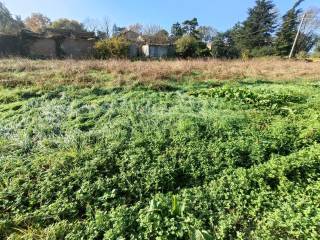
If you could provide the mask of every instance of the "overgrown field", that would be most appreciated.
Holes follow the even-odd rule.
[[[251,62],[253,71],[263,72],[249,75],[250,62],[182,62],[111,62],[35,61],[14,59],[0,61],[0,239],[146,239],[200,239],[320,239],[320,66],[313,63],[266,60]],[[273,70],[261,71],[276,63],[284,64]],[[229,72],[228,77],[219,77],[222,72]],[[150,72],[146,73],[148,67],[153,69],[154,75]],[[242,71],[246,71],[247,75],[237,75]]]

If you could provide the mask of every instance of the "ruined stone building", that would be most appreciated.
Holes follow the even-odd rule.
[[[0,34],[0,57],[17,56],[45,59],[63,58],[86,59],[94,57],[94,45],[97,40],[93,32],[77,32],[68,30],[48,29],[45,32],[39,33],[32,32],[28,30],[22,30],[18,35],[12,35]],[[147,40],[141,35],[133,31],[128,30],[121,33],[121,36],[128,40],[130,44],[128,54],[128,58],[166,58],[174,56],[174,45],[168,42],[167,44],[156,44]]]
[[[57,30],[49,29],[42,33],[36,33],[26,30],[21,31],[18,35],[8,35],[0,34],[0,56],[22,56],[34,58],[87,58],[92,57],[94,45],[95,42],[94,33],[81,32],[77,32],[66,30]]]

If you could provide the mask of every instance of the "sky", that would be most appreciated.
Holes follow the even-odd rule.
[[[254,6],[255,0],[0,0],[4,2],[5,4],[14,15],[19,15],[24,18],[35,12],[40,12],[47,16],[53,20],[60,18],[69,18],[84,22],[87,18],[98,19],[102,19],[107,16],[113,24],[115,23],[119,26],[127,26],[136,23],[140,23],[144,25],[151,24],[157,24],[169,30],[172,24],[178,21],[180,22],[197,16],[200,25],[204,25],[211,26],[220,31],[226,30],[230,28],[236,23],[245,19],[247,15],[248,8]],[[282,14],[294,4],[295,0],[274,0],[278,11]],[[306,0],[302,8],[316,7],[320,7],[320,0]]]

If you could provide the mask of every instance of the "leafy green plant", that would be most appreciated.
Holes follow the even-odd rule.
[[[142,86],[116,88],[98,87],[63,86],[56,88],[0,88],[0,239],[11,239],[179,239],[183,240],[196,239],[316,239],[320,232],[319,226],[320,132],[319,116],[320,90],[318,86],[307,83],[267,83],[260,81],[219,83],[191,81],[182,84],[174,82],[169,90]]]
[[[205,43],[200,42],[198,39],[192,36],[187,36],[187,35],[178,39],[175,44],[176,44],[176,51],[177,55],[184,58],[193,57],[207,57],[211,54]]]
[[[99,58],[103,59],[114,58],[126,58],[128,54],[129,48],[129,43],[125,38],[121,37],[113,37],[113,38],[101,40],[96,43],[95,45],[95,49],[96,57]]]

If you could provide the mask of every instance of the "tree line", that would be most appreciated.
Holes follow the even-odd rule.
[[[197,17],[180,23],[178,22],[173,24],[170,32],[157,25],[150,25],[144,26],[138,23],[125,27],[120,27],[115,24],[111,27],[111,21],[107,18],[100,20],[87,18],[83,23],[73,20],[64,18],[52,21],[47,17],[40,13],[35,13],[23,20],[19,17],[13,17],[9,10],[0,1],[0,32],[9,33],[13,33],[25,28],[35,32],[42,32],[49,28],[58,29],[63,29],[77,31],[88,31],[95,32],[96,36],[103,41],[119,47],[124,40],[118,37],[126,30],[130,30],[137,33],[142,36],[145,41],[149,42],[162,44],[167,43],[174,43],[176,47],[177,56],[182,57],[210,57],[230,59],[235,58],[239,58],[267,56],[280,56],[284,57],[289,55],[301,21],[302,16],[304,15],[304,21],[301,27],[301,32],[298,39],[294,54],[308,54],[313,48],[315,54],[320,55],[320,44],[318,32],[320,28],[320,9],[313,9],[303,12],[301,5],[305,0],[297,0],[291,8],[280,18],[279,14],[276,9],[276,6],[272,0],[256,0],[255,5],[249,9],[247,19],[238,23],[233,27],[227,31],[221,32],[216,31],[213,27],[207,26],[200,26]]]

